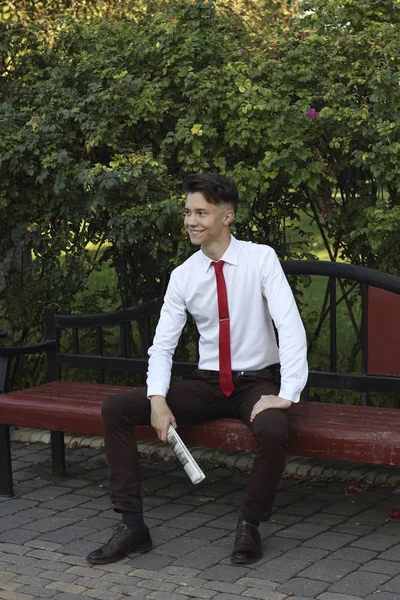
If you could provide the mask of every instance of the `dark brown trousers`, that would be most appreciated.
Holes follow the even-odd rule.
[[[217,376],[208,376],[196,370],[190,380],[172,381],[167,397],[167,402],[178,424],[191,424],[226,417],[235,417],[240,419],[248,426],[255,436],[257,446],[248,487],[242,506],[241,514],[244,519],[266,519],[270,515],[278,484],[284,469],[288,429],[287,415],[285,410],[269,409],[257,415],[254,421],[250,424],[250,417],[254,404],[259,400],[261,395],[277,394],[279,387],[277,379],[272,373],[259,377],[234,377],[235,392],[228,398],[219,389],[219,380]],[[102,412],[106,455],[108,466],[111,501],[118,512],[122,510],[142,512],[142,503],[139,466],[139,456],[134,435],[134,425],[150,425],[150,402],[146,396],[146,388],[139,388],[134,391],[108,397],[103,403]]]

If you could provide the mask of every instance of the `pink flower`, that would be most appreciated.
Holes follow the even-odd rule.
[[[242,54],[246,51],[244,49],[240,49],[236,52],[239,54]]]
[[[319,113],[313,108],[311,108],[307,110],[307,114],[310,119],[314,120],[318,117]]]

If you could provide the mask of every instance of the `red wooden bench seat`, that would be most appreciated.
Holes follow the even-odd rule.
[[[400,466],[400,411],[396,409],[303,402],[289,409],[290,434],[289,441],[289,454],[300,456],[347,460]],[[102,435],[101,412],[101,403],[106,396],[130,389],[124,386],[60,381],[54,381],[40,386],[0,395],[0,424],[4,424],[80,434]],[[230,450],[255,450],[253,436],[246,426],[236,419],[221,419],[192,426],[183,426],[179,428],[180,435],[188,444]],[[152,427],[136,427],[138,440],[157,439]]]

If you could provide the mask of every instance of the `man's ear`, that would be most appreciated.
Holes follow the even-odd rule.
[[[231,209],[229,209],[226,213],[224,219],[224,224],[228,225],[233,221],[235,214],[233,210]]]

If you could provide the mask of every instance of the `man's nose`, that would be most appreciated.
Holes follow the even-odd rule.
[[[193,226],[196,222],[196,218],[194,214],[190,214],[185,216],[184,222],[186,226]]]

